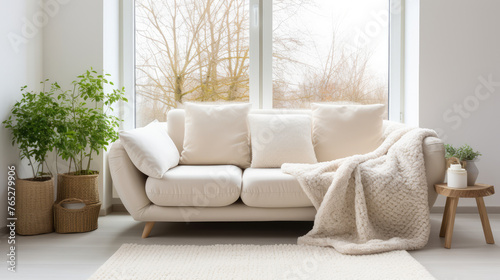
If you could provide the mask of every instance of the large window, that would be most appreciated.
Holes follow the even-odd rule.
[[[308,108],[311,102],[345,102],[361,104],[381,103],[388,104],[389,26],[389,0],[169,0],[135,0],[135,73],[136,77],[135,96],[136,126],[143,126],[154,119],[165,120],[168,110],[181,107],[185,101],[208,102],[251,102],[255,108]]]

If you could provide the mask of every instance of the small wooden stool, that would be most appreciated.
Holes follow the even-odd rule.
[[[478,184],[462,189],[450,188],[445,184],[436,184],[435,187],[436,192],[447,197],[439,237],[445,237],[445,248],[451,248],[451,244],[456,211],[458,203],[460,197],[465,198],[476,198],[476,201],[486,241],[489,244],[494,244],[494,240],[486,210],[483,198],[485,196],[494,195],[494,185]]]

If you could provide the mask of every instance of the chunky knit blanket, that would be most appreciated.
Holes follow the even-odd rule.
[[[344,254],[369,254],[395,250],[410,250],[422,248],[427,243],[430,231],[427,185],[426,179],[422,146],[425,137],[437,135],[432,130],[399,126],[392,130],[386,137],[381,146],[371,153],[315,164],[284,164],[281,171],[296,177],[317,210],[313,230],[298,239],[298,244],[329,246]]]

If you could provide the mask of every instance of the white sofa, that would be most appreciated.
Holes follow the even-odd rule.
[[[244,170],[232,165],[180,165],[169,170],[161,179],[149,178],[135,167],[121,143],[117,141],[112,146],[109,152],[109,165],[113,183],[125,207],[135,220],[147,222],[143,234],[143,239],[148,236],[155,222],[239,221],[313,221],[316,211],[296,180],[290,175],[282,173],[279,168],[248,168]],[[434,184],[443,182],[445,173],[444,144],[439,138],[429,137],[424,140],[423,148],[429,195],[429,208],[433,205],[437,195],[434,190]],[[166,127],[170,136],[181,154],[183,146],[185,111],[178,109],[168,112]],[[296,110],[253,110],[249,114],[310,114],[310,111]],[[391,125],[397,124],[384,120],[384,130]]]

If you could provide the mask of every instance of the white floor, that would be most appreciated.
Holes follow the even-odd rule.
[[[295,243],[297,237],[306,233],[311,227],[313,223],[305,222],[234,223],[157,223],[153,229],[151,237],[147,239],[140,238],[144,223],[134,222],[130,216],[123,214],[114,214],[100,218],[99,229],[93,232],[78,234],[49,234],[27,237],[17,236],[17,256],[18,265],[16,274],[8,272],[5,265],[0,271],[0,279],[62,279],[67,280],[86,279],[101,265],[124,243],[155,244],[195,244],[199,245],[218,244],[262,244]],[[409,252],[438,279],[500,279],[500,214],[489,215],[494,237],[498,244],[490,245],[485,243],[479,218],[477,214],[457,214],[453,239],[452,249],[443,249],[444,239],[438,237],[441,218],[441,214],[432,214],[432,231],[428,245],[422,250]],[[0,240],[2,258],[6,259],[6,237],[2,236]]]

